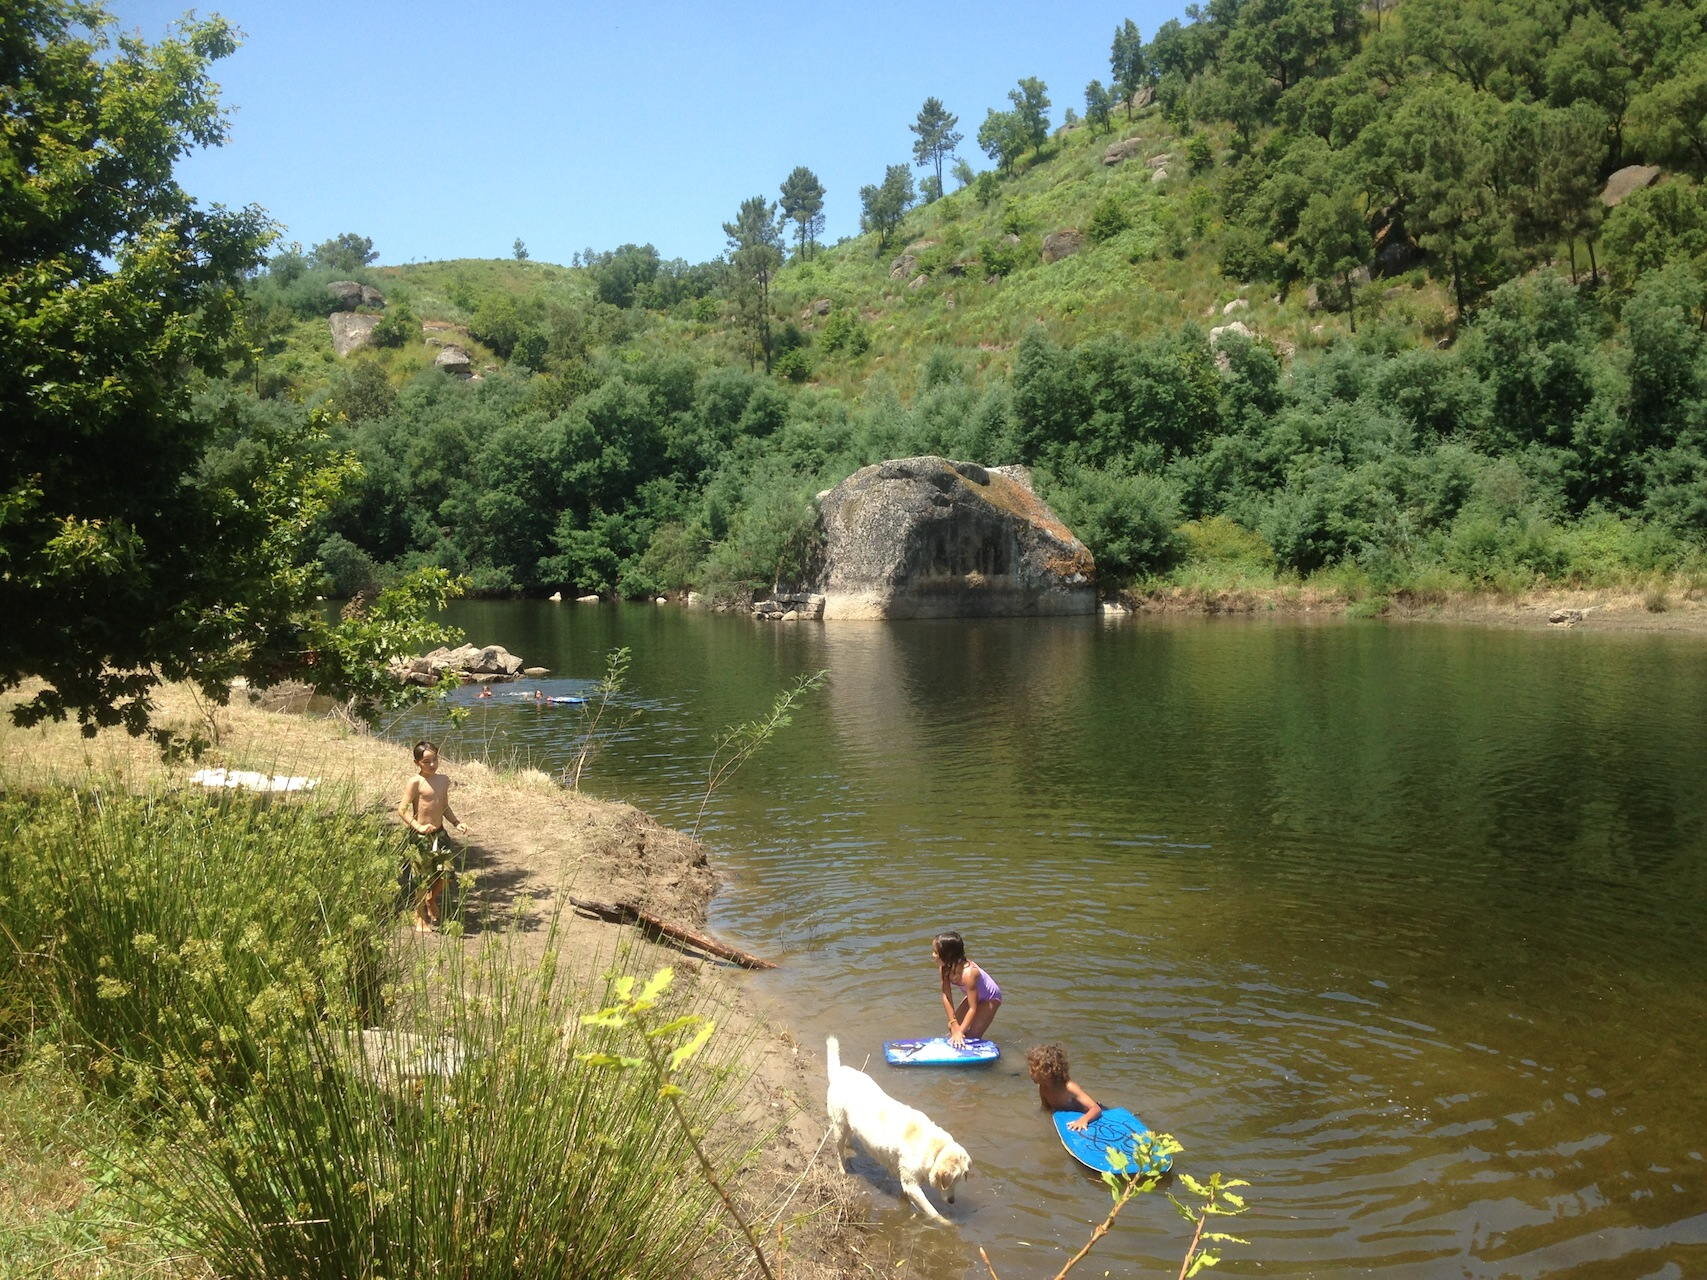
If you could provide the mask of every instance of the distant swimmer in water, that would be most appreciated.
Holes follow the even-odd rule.
[[[481,699],[489,699],[493,697],[490,687],[486,685],[482,685],[477,697]]]

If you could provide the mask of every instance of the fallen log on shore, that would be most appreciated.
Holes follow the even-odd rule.
[[[773,969],[778,967],[773,963],[699,933],[669,923],[629,902],[610,903],[570,896],[571,905],[584,915],[622,924],[634,924],[649,936],[679,946],[690,947],[703,953],[751,969]]]

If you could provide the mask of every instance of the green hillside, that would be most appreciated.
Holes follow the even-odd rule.
[[[1086,119],[1043,132],[1042,85],[1025,81],[977,132],[998,165],[937,200],[917,202],[905,166],[890,169],[898,224],[829,246],[807,245],[762,197],[735,214],[727,259],[692,265],[632,244],[579,256],[568,268],[518,259],[374,267],[329,245],[281,255],[247,290],[255,356],[232,379],[268,402],[327,409],[326,448],[353,451],[364,468],[320,542],[330,589],[343,595],[422,563],[452,568],[481,591],[744,592],[796,576],[810,557],[812,493],[879,458],[926,452],[1036,468],[1040,489],[1095,552],[1105,585],[1282,584],[1315,578],[1349,597],[1700,576],[1707,528],[1707,350],[1702,341],[1707,255],[1707,5],[1417,0],[1365,10],[1341,0],[1245,0],[1166,25],[1147,43],[1117,30],[1109,70],[1146,105],[1103,113],[1100,83],[1084,91]],[[325,284],[345,277],[382,289],[392,346],[332,355]],[[474,378],[463,383],[432,366],[447,342],[465,349]],[[885,221],[876,184],[865,192],[872,228]]]

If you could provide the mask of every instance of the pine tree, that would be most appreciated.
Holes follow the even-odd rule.
[[[959,117],[948,112],[939,99],[929,96],[922,105],[915,122],[908,128],[918,136],[913,148],[915,165],[934,165],[937,191],[941,191],[944,160],[963,139],[963,135],[953,131]]]
[[[1093,132],[1106,132],[1111,128],[1112,96],[1099,79],[1093,79],[1085,88],[1086,120]]]
[[[880,254],[887,248],[891,237],[914,200],[914,185],[909,165],[888,165],[882,185],[868,185],[861,188],[862,212],[862,228],[878,233],[878,250]]]
[[[758,195],[743,201],[735,222],[722,224],[728,241],[737,311],[751,332],[754,349],[762,357],[766,373],[771,372],[772,340],[770,328],[769,287],[782,263],[782,235],[776,205]]]
[[[1127,19],[1115,31],[1111,49],[1110,64],[1113,89],[1126,104],[1128,119],[1132,117],[1132,99],[1148,76],[1147,60],[1140,30],[1131,19]]]
[[[824,223],[823,210],[825,189],[813,171],[804,166],[797,166],[781,184],[781,210],[783,218],[796,224],[797,256],[806,257]]]

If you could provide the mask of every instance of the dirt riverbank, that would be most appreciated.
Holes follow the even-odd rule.
[[[560,964],[576,972],[596,971],[621,947],[633,947],[626,963],[639,973],[670,963],[715,1009],[720,1032],[746,1045],[753,1080],[745,1113],[728,1118],[744,1132],[778,1134],[741,1174],[740,1199],[754,1221],[766,1226],[766,1248],[781,1251],[790,1280],[827,1280],[892,1272],[897,1261],[864,1225],[869,1197],[823,1148],[822,1053],[803,1051],[744,989],[744,970],[650,943],[631,928],[581,917],[569,907],[570,897],[628,901],[683,927],[702,931],[718,877],[706,847],[627,805],[599,801],[566,790],[541,772],[500,773],[477,762],[446,758],[454,810],[465,821],[471,926],[465,936],[417,935],[400,926],[405,944],[439,948],[504,944],[529,963],[553,946]],[[219,743],[197,764],[164,766],[152,746],[112,730],[87,741],[66,725],[18,730],[5,714],[18,695],[0,699],[0,783],[11,787],[98,778],[139,790],[193,786],[188,775],[199,767],[220,766],[323,779],[316,796],[333,795],[379,815],[391,813],[414,766],[408,749],[328,718],[270,710],[239,695],[231,707],[212,712]],[[160,723],[186,730],[209,727],[209,710],[184,689],[169,689],[161,700]]]
[[[1606,632],[1668,632],[1707,636],[1707,590],[1679,585],[1664,588],[1547,589],[1510,595],[1492,593],[1430,597],[1401,593],[1364,601],[1348,600],[1343,594],[1306,587],[1197,590],[1179,587],[1133,594],[1124,602],[1137,613],[1266,616],[1307,615],[1330,620],[1353,616],[1409,622],[1436,622],[1523,629],[1576,629]]]

